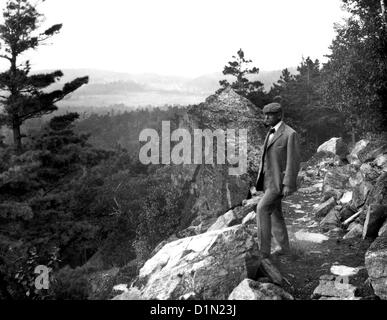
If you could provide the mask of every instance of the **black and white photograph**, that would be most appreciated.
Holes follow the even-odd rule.
[[[10,301],[49,300],[138,301],[147,319],[248,318],[246,308],[258,309],[263,300],[287,301],[287,307],[300,301],[333,300],[387,300],[387,32],[386,0],[47,0],[0,0],[0,305]]]

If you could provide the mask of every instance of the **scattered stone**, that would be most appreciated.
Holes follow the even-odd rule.
[[[320,223],[320,226],[323,227],[333,227],[337,226],[340,220],[339,219],[339,212],[334,209],[332,209],[325,217]]]
[[[313,224],[306,226],[309,228],[315,228],[319,226],[320,225],[316,222],[311,223]]]
[[[349,267],[342,265],[333,265],[330,270],[333,275],[344,277],[350,277],[358,274],[359,272],[362,268],[355,268]]]
[[[323,187],[323,182],[319,182],[321,183],[317,183],[313,185],[312,184],[312,188],[314,188],[318,191],[322,191]]]
[[[365,256],[365,263],[372,286],[376,295],[383,300],[387,300],[387,232],[385,232],[380,236],[372,243]]]
[[[294,210],[295,213],[302,214],[306,212],[302,210]]]
[[[319,255],[323,253],[320,251],[311,251],[308,253],[313,254],[319,254]]]
[[[306,216],[296,219],[296,221],[301,222],[306,222],[311,221],[311,218],[307,216]]]
[[[356,223],[352,229],[342,238],[345,239],[350,239],[359,237],[359,239],[362,235],[363,231],[363,226],[361,224],[357,223]]]
[[[312,298],[317,299],[324,297],[329,298],[335,298],[339,300],[345,300],[352,299],[356,298],[357,292],[358,291],[356,287],[344,281],[342,277],[336,277],[332,275],[324,275],[320,277],[320,281],[319,286],[315,289],[313,293]]]
[[[364,224],[363,233],[363,240],[367,237],[376,238],[380,229],[383,225],[386,220],[387,216],[387,206],[379,205],[370,205],[367,211],[366,219]]]
[[[360,164],[361,162],[358,157],[361,152],[365,149],[370,142],[371,141],[367,140],[364,139],[357,142],[354,147],[351,151],[349,155],[347,156],[347,160],[352,164]]]
[[[317,233],[313,233],[305,232],[300,230],[294,234],[296,239],[300,241],[306,241],[316,243],[321,243],[330,239],[326,236],[322,234]]]
[[[295,300],[292,296],[280,287],[271,283],[262,283],[249,279],[245,279],[233,290],[228,299],[229,300]]]
[[[122,293],[127,292],[129,291],[127,285],[128,284],[121,284],[117,285],[113,287],[113,291],[121,292]]]
[[[128,290],[128,291],[116,296],[111,300],[144,300],[141,295],[141,291],[134,287],[133,287],[129,289]]]
[[[353,194],[353,192],[352,191],[348,191],[346,192],[345,192],[341,199],[340,198],[339,203],[343,204],[347,204],[351,202]]]
[[[178,298],[177,300],[187,301],[190,300],[199,300],[199,299],[196,293],[194,292],[190,292],[188,293],[183,295]]]
[[[336,204],[335,197],[334,199],[333,197],[328,200],[320,205],[315,209],[315,216],[319,218],[325,217],[329,212]]]
[[[348,298],[334,297],[326,297],[324,296],[317,300],[336,300],[334,301],[341,300],[360,300],[363,298],[359,297],[352,297]]]

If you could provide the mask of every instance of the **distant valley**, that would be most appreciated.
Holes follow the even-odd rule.
[[[77,77],[89,75],[90,82],[59,103],[58,106],[67,108],[80,107],[88,108],[93,107],[98,108],[119,105],[133,108],[151,106],[178,105],[185,105],[194,104],[202,102],[219,88],[219,81],[226,77],[221,73],[217,73],[207,74],[196,78],[192,78],[176,76],[167,76],[155,74],[132,74],[99,70],[91,69],[62,69],[64,75],[60,81],[49,88],[51,90],[61,87],[65,83]],[[274,71],[261,71],[257,78],[263,82],[267,91],[280,78],[281,70]],[[293,73],[295,73],[295,68],[288,68]],[[51,70],[41,70],[37,72],[48,72]]]

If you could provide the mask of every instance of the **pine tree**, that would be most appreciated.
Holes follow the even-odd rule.
[[[62,90],[56,90],[49,93],[43,90],[58,80],[64,75],[60,70],[49,73],[30,75],[31,68],[29,60],[21,63],[19,61],[21,55],[32,49],[36,49],[47,40],[59,32],[62,26],[61,24],[56,24],[48,28],[42,32],[39,32],[42,16],[28,0],[8,0],[5,8],[3,11],[4,22],[0,26],[0,46],[1,52],[0,57],[8,61],[10,66],[8,70],[0,74],[0,105],[4,109],[0,117],[0,125],[6,125],[12,129],[13,133],[14,147],[20,152],[22,149],[22,140],[21,125],[28,119],[51,113],[57,109],[55,104],[69,94],[88,82],[88,77],[81,77],[65,84]]]
[[[268,102],[268,98],[264,91],[264,87],[263,83],[258,80],[253,80],[254,78],[256,79],[259,73],[259,69],[255,67],[250,68],[249,66],[252,62],[252,60],[246,59],[244,53],[241,48],[237,53],[237,55],[232,57],[234,60],[228,62],[228,65],[225,66],[223,72],[224,75],[230,75],[236,78],[234,82],[230,83],[225,79],[220,81],[219,83],[221,87],[217,92],[218,93],[225,89],[225,88],[230,87],[236,91],[239,94],[248,99],[256,105],[261,107]],[[250,75],[250,79],[248,78]]]

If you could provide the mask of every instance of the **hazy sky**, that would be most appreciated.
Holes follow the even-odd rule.
[[[50,0],[43,3],[37,0],[32,0],[32,3],[39,3],[38,8],[46,17],[45,27],[55,23],[63,23],[62,32],[51,39],[52,45],[40,47],[37,52],[30,52],[25,56],[31,60],[33,69],[58,68],[93,68],[134,73],[150,72],[173,75],[196,76],[207,73],[222,71],[223,67],[240,48],[244,50],[246,57],[252,59],[255,65],[262,70],[274,70],[298,65],[302,56],[323,59],[334,36],[333,24],[340,21],[344,15],[340,0],[173,0]],[[2,10],[6,0],[0,0]],[[4,63],[0,63],[0,67],[4,69]]]

